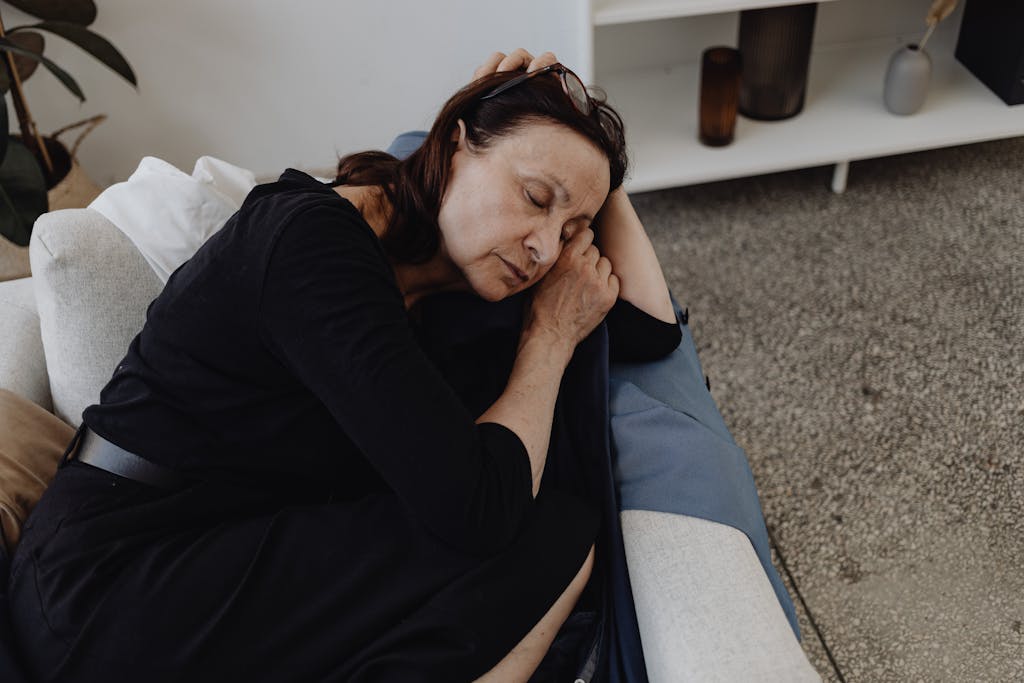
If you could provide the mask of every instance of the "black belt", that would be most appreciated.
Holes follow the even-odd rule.
[[[116,445],[100,436],[83,424],[76,436],[78,443],[77,451],[72,457],[86,464],[134,481],[162,489],[174,491],[184,489],[192,480],[175,471],[147,460]]]

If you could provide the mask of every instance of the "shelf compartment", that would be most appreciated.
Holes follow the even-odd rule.
[[[908,40],[900,37],[820,47],[812,54],[807,97],[803,111],[794,118],[776,122],[761,122],[738,116],[734,143],[724,148],[709,148],[698,142],[699,64],[633,70],[599,77],[611,101],[626,122],[632,172],[625,185],[629,191],[638,192],[889,155],[1000,138],[1024,135],[1024,105],[1007,106],[953,57],[955,35],[950,42],[933,39],[928,46],[934,64],[929,97],[920,111],[910,116],[896,116],[886,111],[882,99],[884,75],[891,54]]]
[[[628,23],[738,11],[746,9],[757,9],[796,4],[792,0],[595,0],[593,12],[593,23],[597,26],[607,26]],[[823,3],[836,0],[818,0]]]

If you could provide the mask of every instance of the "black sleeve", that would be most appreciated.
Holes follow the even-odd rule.
[[[646,362],[660,359],[666,356],[679,346],[682,336],[681,330],[677,322],[668,323],[652,316],[623,299],[619,299],[609,312],[606,318],[609,336],[609,353],[612,361],[637,362]]]
[[[261,299],[261,331],[268,348],[329,410],[339,426],[420,521],[437,536],[453,546],[475,554],[494,554],[512,540],[533,503],[529,457],[519,437],[499,424],[477,424],[415,342],[400,293],[374,235],[367,226],[344,209],[325,206],[304,211],[283,230],[269,258]]]

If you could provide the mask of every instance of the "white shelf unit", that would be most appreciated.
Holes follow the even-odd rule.
[[[908,117],[888,113],[881,98],[889,56],[902,45],[920,40],[928,1],[899,0],[901,17],[860,17],[861,10],[876,13],[888,11],[884,3],[859,0],[829,0],[820,4],[804,109],[797,116],[783,121],[761,122],[738,116],[733,144],[718,148],[706,147],[697,138],[700,71],[699,52],[710,45],[737,45],[734,27],[730,41],[721,39],[738,23],[739,10],[792,4],[775,0],[594,0],[590,7],[590,59],[582,59],[585,80],[600,83],[626,122],[632,167],[626,189],[637,192],[820,165],[836,164],[832,190],[843,192],[850,161],[973,142],[1024,135],[1024,105],[1008,106],[953,57],[962,8],[942,24],[926,46],[934,64],[928,99],[920,111]],[[707,19],[713,13],[718,24],[695,24],[686,56],[680,61],[659,53],[658,36],[671,29]],[[626,45],[617,45],[605,27],[621,27],[629,23]],[[902,34],[871,35],[876,27],[899,23],[902,19]],[[825,10],[840,10],[828,18],[825,35],[817,36]],[[701,30],[706,26],[717,27],[703,44]],[[921,22],[920,32],[906,21],[911,14]]]
[[[606,0],[595,0],[593,8],[593,22],[594,26],[609,25],[690,16],[720,13],[743,10],[789,5],[794,4],[792,0]],[[821,0],[826,2],[835,0]]]

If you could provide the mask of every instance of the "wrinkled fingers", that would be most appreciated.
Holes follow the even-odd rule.
[[[608,284],[609,290],[612,295],[611,301],[611,305],[614,305],[614,303],[618,298],[620,290],[620,281],[618,277],[615,273],[611,273],[608,278]]]
[[[590,244],[584,251],[581,256],[584,263],[591,266],[596,266],[602,257],[596,245]]]
[[[507,56],[505,53],[498,51],[489,56],[474,72],[473,80],[476,80],[485,76],[487,76],[495,72],[500,64]]]
[[[500,61],[497,67],[496,71],[509,71],[521,69],[525,69],[534,59],[532,54],[522,48],[517,48]]]
[[[571,236],[564,248],[564,251],[576,254],[581,254],[585,252],[588,247],[592,246],[595,236],[594,231],[588,227],[580,230]]]
[[[530,72],[546,67],[559,61],[553,52],[547,51],[532,60],[527,67],[527,71]]]

